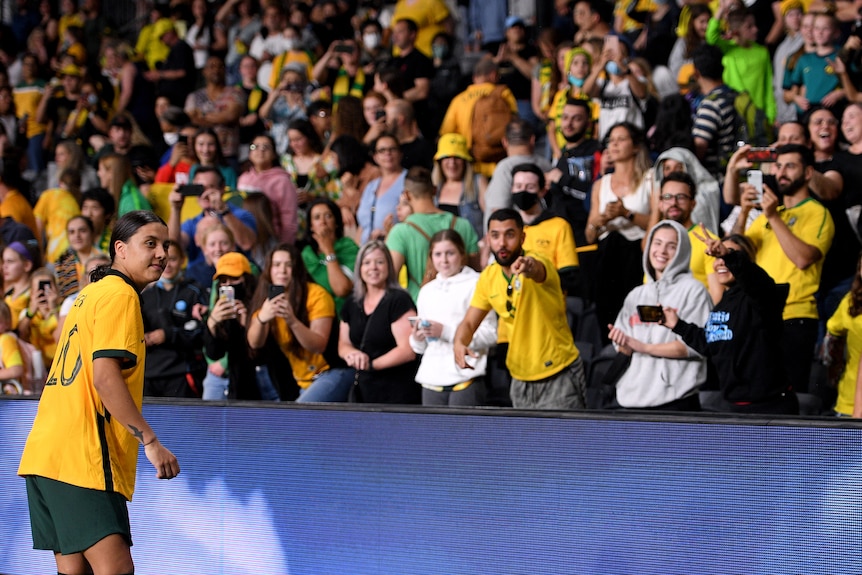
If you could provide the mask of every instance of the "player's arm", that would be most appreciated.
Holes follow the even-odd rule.
[[[111,357],[101,357],[93,360],[93,368],[94,386],[107,412],[124,426],[145,448],[145,454],[157,471],[157,477],[161,479],[170,479],[176,476],[180,470],[176,457],[160,443],[155,433],[139,411],[128,389],[122,375],[120,359]]]

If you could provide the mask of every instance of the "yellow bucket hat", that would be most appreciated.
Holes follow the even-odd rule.
[[[438,142],[438,148],[433,160],[439,160],[443,158],[452,157],[460,158],[471,163],[473,159],[468,152],[466,138],[460,134],[454,133],[449,133],[441,136]]]

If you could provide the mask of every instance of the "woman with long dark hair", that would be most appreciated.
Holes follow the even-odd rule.
[[[26,444],[18,473],[26,478],[35,548],[52,550],[60,573],[84,573],[95,564],[112,573],[134,573],[130,550],[131,536],[126,502],[131,499],[135,485],[139,443],[160,479],[172,479],[181,471],[175,456],[161,444],[141,413],[143,390],[145,347],[139,293],[146,285],[158,279],[164,269],[168,236],[166,223],[150,211],[133,211],[121,218],[114,227],[110,248],[111,264],[96,269],[92,283],[83,289],[71,313],[41,397],[36,418]]]
[[[266,344],[267,338],[272,337],[285,357],[289,360],[293,375],[301,391],[300,399],[313,386],[318,388],[312,401],[342,401],[346,400],[353,374],[344,370],[332,370],[325,356],[329,344],[336,312],[333,299],[325,289],[312,282],[296,248],[288,244],[280,244],[269,254],[252,303],[252,314],[247,336],[249,346],[254,350],[261,350]],[[327,390],[326,395],[322,394],[321,390]]]
[[[344,224],[340,210],[334,202],[325,198],[317,198],[311,202],[308,208],[309,235],[308,244],[302,249],[301,256],[307,270],[314,281],[328,291],[335,301],[336,312],[340,312],[344,299],[353,292],[353,270],[359,248],[352,239],[344,235]]]

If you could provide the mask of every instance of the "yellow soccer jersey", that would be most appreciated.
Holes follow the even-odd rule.
[[[571,227],[567,221],[560,217],[552,217],[534,225],[525,225],[524,229],[526,236],[523,248],[526,253],[536,253],[550,260],[556,270],[572,267],[578,267],[579,263],[576,246]]]
[[[691,244],[691,249],[690,268],[693,275],[700,282],[708,289],[708,276],[714,272],[714,264],[715,258],[705,253],[707,248],[706,244],[696,237],[695,233],[701,235],[703,232],[699,225],[695,224],[688,230],[688,234]],[[715,235],[710,232],[708,232],[710,238],[717,239]]]
[[[808,244],[818,248],[823,256],[820,260],[802,270],[795,266],[784,252],[775,234],[771,229],[765,216],[761,214],[750,226],[746,234],[754,243],[757,249],[756,263],[761,267],[778,283],[790,283],[790,289],[783,315],[784,319],[805,318],[818,319],[815,297],[819,287],[824,259],[831,245],[834,234],[834,223],[827,209],[815,199],[809,198],[790,209],[779,207],[779,215],[795,236]]]
[[[567,323],[564,298],[560,286],[559,276],[550,261],[538,254],[527,254],[542,262],[547,272],[546,281],[540,284],[521,275],[509,278],[504,275],[502,267],[495,261],[481,273],[470,305],[485,311],[495,311],[499,317],[498,326],[504,326],[508,334],[509,346],[506,364],[513,378],[525,381],[537,381],[556,375],[580,356],[575,346]],[[513,286],[511,296],[507,293],[509,285]]]
[[[272,323],[273,336],[278,343],[283,353],[289,358],[293,373],[298,385],[302,388],[310,387],[314,376],[327,370],[329,366],[322,354],[309,352],[305,350],[299,355],[289,350],[289,346],[293,339],[293,335],[289,329],[284,318],[279,317]],[[327,291],[317,284],[309,283],[306,301],[309,322],[324,318],[335,319],[335,306],[334,301]],[[332,329],[338,329],[334,325]]]
[[[847,293],[844,297],[833,315],[828,321],[826,326],[829,333],[839,337],[846,337],[846,350],[848,355],[845,369],[838,384],[838,395],[834,411],[848,416],[852,415],[854,407],[856,386],[860,357],[862,357],[862,315],[854,316],[850,315],[851,294]]]
[[[133,495],[139,442],[130,432],[108,413],[93,385],[93,360],[100,358],[115,358],[121,360],[122,374],[138,410],[142,404],[145,355],[144,332],[138,293],[126,277],[112,271],[107,277],[84,288],[76,299],[64,325],[64,331],[41,398],[34,423],[26,443],[18,471],[18,475],[37,475],[85,488],[117,492],[130,500]]]

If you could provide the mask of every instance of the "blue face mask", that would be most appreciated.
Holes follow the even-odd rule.
[[[618,75],[621,71],[619,66],[616,61],[608,61],[605,66],[605,71],[609,74],[614,75]]]
[[[584,87],[583,86],[586,80],[583,78],[577,78],[571,74],[568,74],[567,78],[569,83],[574,86],[578,88]]]

